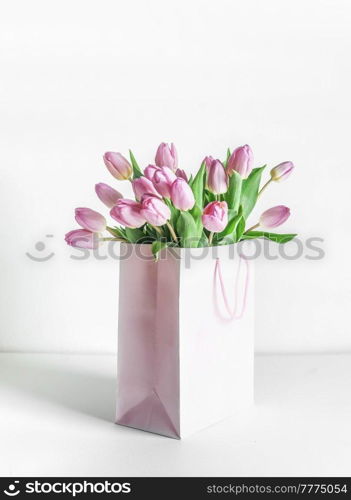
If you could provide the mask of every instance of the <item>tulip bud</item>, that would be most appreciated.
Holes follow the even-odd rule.
[[[109,171],[116,179],[121,180],[126,180],[132,178],[133,170],[131,165],[126,158],[123,157],[120,153],[116,152],[106,152],[103,157],[105,164]]]
[[[160,195],[166,198],[170,198],[171,194],[171,187],[173,183],[177,178],[176,174],[168,167],[159,167],[155,172],[153,178],[153,183],[156,189]]]
[[[215,194],[222,194],[226,192],[228,188],[228,183],[227,174],[222,164],[219,160],[213,160],[211,164],[208,169],[207,186],[208,190]]]
[[[205,165],[208,172],[211,165],[214,160],[215,159],[211,156],[206,156],[203,161],[204,163],[205,161]]]
[[[166,143],[161,143],[158,148],[156,153],[155,160],[156,165],[160,167],[165,166],[169,167],[171,170],[176,171],[178,162],[177,152],[175,147],[172,142],[170,146]]]
[[[155,172],[160,168],[154,165],[148,165],[144,170],[144,174],[149,180],[153,181],[153,179]]]
[[[123,198],[123,195],[113,188],[108,185],[104,183],[99,183],[95,185],[95,190],[97,195],[102,202],[109,208],[111,208],[116,204],[117,200]]]
[[[85,229],[89,231],[96,232],[100,232],[106,229],[106,219],[102,215],[95,211],[88,208],[76,208],[75,213],[75,218],[78,224]]]
[[[181,178],[177,178],[173,183],[171,187],[171,199],[175,207],[181,210],[187,210],[192,209],[195,203],[195,199],[192,191],[189,185],[185,180]]]
[[[161,196],[166,198],[170,198],[170,192],[171,186],[174,181],[177,177],[175,173],[168,167],[159,167],[151,165],[145,168],[144,172],[146,176],[153,184],[157,191]]]
[[[279,181],[287,179],[291,173],[294,167],[293,163],[289,161],[287,161],[281,163],[273,168],[270,172],[271,178],[271,180],[275,181]]]
[[[176,171],[176,176],[182,178],[187,182],[188,182],[188,177],[186,173],[183,169],[179,169],[179,167]]]
[[[155,188],[152,182],[146,177],[142,176],[132,181],[132,185],[135,196],[138,201],[140,201],[143,195],[146,194],[150,194],[158,196],[158,193]]]
[[[116,221],[125,226],[131,228],[135,228],[140,227],[145,224],[146,220],[141,214],[141,204],[133,200],[125,199],[121,199],[117,201],[115,206],[111,209],[110,214]]]
[[[98,247],[98,238],[97,234],[87,230],[83,229],[79,229],[77,230],[73,230],[69,232],[65,235],[65,240],[68,245],[78,248],[95,249]]]
[[[253,167],[253,153],[249,145],[246,145],[236,148],[230,156],[227,163],[227,172],[229,176],[235,170],[240,174],[243,179],[247,178],[251,172]]]
[[[171,218],[171,213],[169,207],[157,196],[151,196],[145,195],[142,200],[141,205],[141,214],[146,220],[150,224],[154,226],[161,226],[165,224]]]
[[[259,225],[260,225],[266,228],[274,228],[281,225],[287,220],[290,215],[290,210],[288,207],[280,205],[281,206],[276,206],[269,209],[262,213],[259,220]]]
[[[218,233],[224,230],[228,223],[228,207],[226,202],[213,201],[208,204],[205,208],[203,212],[202,219],[203,226],[209,231]]]

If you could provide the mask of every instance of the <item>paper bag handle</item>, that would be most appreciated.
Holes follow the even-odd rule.
[[[239,263],[236,274],[234,286],[234,303],[233,308],[230,307],[227,293],[223,279],[221,270],[220,259],[216,259],[213,284],[213,296],[215,311],[220,318],[225,321],[232,321],[241,319],[245,311],[247,299],[247,295],[249,283],[249,265],[246,258],[242,256],[239,256]],[[237,313],[238,305],[238,296],[239,280],[242,261],[245,263],[245,274],[243,300],[240,313]],[[218,302],[218,280],[220,289],[224,304],[228,317],[224,316],[219,307]]]

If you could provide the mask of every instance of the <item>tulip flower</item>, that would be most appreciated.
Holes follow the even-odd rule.
[[[154,195],[158,196],[158,193],[155,188],[152,182],[146,177],[142,176],[132,181],[132,185],[135,196],[138,201],[140,201],[143,195],[146,194]]]
[[[205,165],[207,170],[208,171],[211,165],[214,160],[215,159],[211,156],[206,156],[203,161],[204,163],[205,161]]]
[[[176,174],[168,167],[159,167],[155,172],[153,178],[153,183],[156,189],[160,195],[166,198],[171,198],[171,187],[173,183],[177,178]]]
[[[281,163],[275,167],[270,171],[271,179],[271,180],[275,181],[279,181],[287,179],[291,173],[294,167],[293,163],[291,161],[287,161]]]
[[[100,232],[106,229],[106,219],[102,215],[95,211],[88,208],[76,208],[75,213],[75,218],[78,224],[85,229],[92,232]]]
[[[121,199],[117,201],[115,206],[111,209],[110,214],[114,219],[122,225],[131,228],[135,228],[140,227],[146,223],[145,219],[141,213],[141,204],[133,200],[125,199]]]
[[[289,218],[290,214],[290,210],[287,206],[279,205],[271,208],[262,213],[259,220],[259,225],[268,228],[274,228],[279,226],[285,222]]]
[[[243,179],[247,178],[251,172],[253,167],[253,153],[249,145],[245,145],[235,149],[230,156],[227,163],[227,167],[226,167],[228,175],[231,175],[232,172],[235,171],[239,173]]]
[[[126,158],[123,157],[120,153],[116,152],[106,152],[103,157],[105,164],[109,171],[116,179],[121,180],[126,180],[132,178],[133,170],[131,165]]]
[[[188,177],[185,171],[186,170],[180,169],[178,168],[176,171],[176,176],[182,178],[187,182],[188,182]]]
[[[96,233],[83,229],[76,229],[78,230],[73,230],[69,232],[65,236],[65,240],[67,244],[73,247],[91,249],[96,249],[98,246],[98,237]]]
[[[203,211],[202,220],[203,225],[206,229],[212,233],[216,233],[220,232],[224,230],[228,223],[228,207],[226,202],[213,201],[208,204]]]
[[[267,181],[261,189],[259,193],[259,197],[262,193],[272,181],[279,182],[279,181],[287,179],[291,173],[294,168],[294,166],[292,162],[288,161],[281,163],[275,167],[270,171],[271,178]]]
[[[181,210],[185,211],[194,207],[195,201],[194,195],[188,183],[182,178],[178,177],[173,183],[171,187],[171,199],[175,207]]]
[[[167,223],[171,216],[171,212],[169,208],[158,196],[154,196],[144,195],[141,202],[141,208],[140,212],[146,221],[153,226],[161,226]]]
[[[288,219],[290,215],[290,210],[287,206],[279,205],[271,208],[262,213],[259,219],[259,222],[247,230],[246,233],[254,230],[260,226],[269,229],[277,227],[284,223]]]
[[[172,142],[170,146],[165,143],[161,143],[158,148],[156,153],[155,160],[156,166],[162,167],[164,166],[168,167],[175,172],[177,168],[178,162],[177,152],[175,147]]]
[[[208,168],[207,185],[208,190],[215,194],[222,194],[226,192],[228,188],[228,181],[227,174],[222,163],[218,160],[213,160]]]
[[[177,177],[175,173],[168,167],[159,167],[151,165],[145,168],[144,172],[146,177],[152,182],[155,187],[157,191],[161,196],[166,198],[170,198],[170,192],[171,186],[174,181]]]
[[[144,174],[149,180],[153,181],[153,178],[155,173],[160,167],[155,166],[150,164],[144,170]]]
[[[109,208],[111,208],[116,204],[117,200],[123,198],[123,195],[116,190],[110,186],[104,183],[99,183],[95,185],[95,191],[100,200]]]

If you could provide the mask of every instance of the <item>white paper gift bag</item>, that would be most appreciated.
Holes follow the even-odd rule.
[[[181,438],[246,408],[253,402],[253,263],[237,254],[237,245],[192,249],[170,248],[162,251],[159,260],[155,262],[149,245],[122,244],[120,267],[117,406],[116,423],[175,438]]]

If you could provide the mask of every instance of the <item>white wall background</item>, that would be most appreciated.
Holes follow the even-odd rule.
[[[253,147],[258,165],[290,159],[296,163],[296,172],[286,183],[272,186],[257,208],[257,213],[273,204],[288,204],[293,213],[283,231],[298,231],[302,239],[315,235],[324,238],[325,259],[318,261],[300,260],[271,262],[261,259],[257,264],[257,314],[256,343],[258,351],[342,351],[351,349],[349,321],[350,287],[350,174],[351,3],[347,0],[244,0],[205,0],[170,1],[158,0],[3,1],[0,22],[1,237],[0,258],[1,296],[1,351],[114,351],[116,343],[118,270],[114,259],[75,261],[69,258],[73,252],[63,241],[64,232],[76,226],[72,216],[75,205],[103,209],[92,188],[97,181],[113,182],[100,159],[105,149],[126,152],[130,146],[143,166],[152,160],[159,141],[175,141],[183,168],[196,169],[205,154],[223,157],[226,147],[248,143]],[[31,261],[24,253],[40,256],[54,251],[54,257],[41,263]],[[33,245],[44,240],[47,249],[38,252]]]

